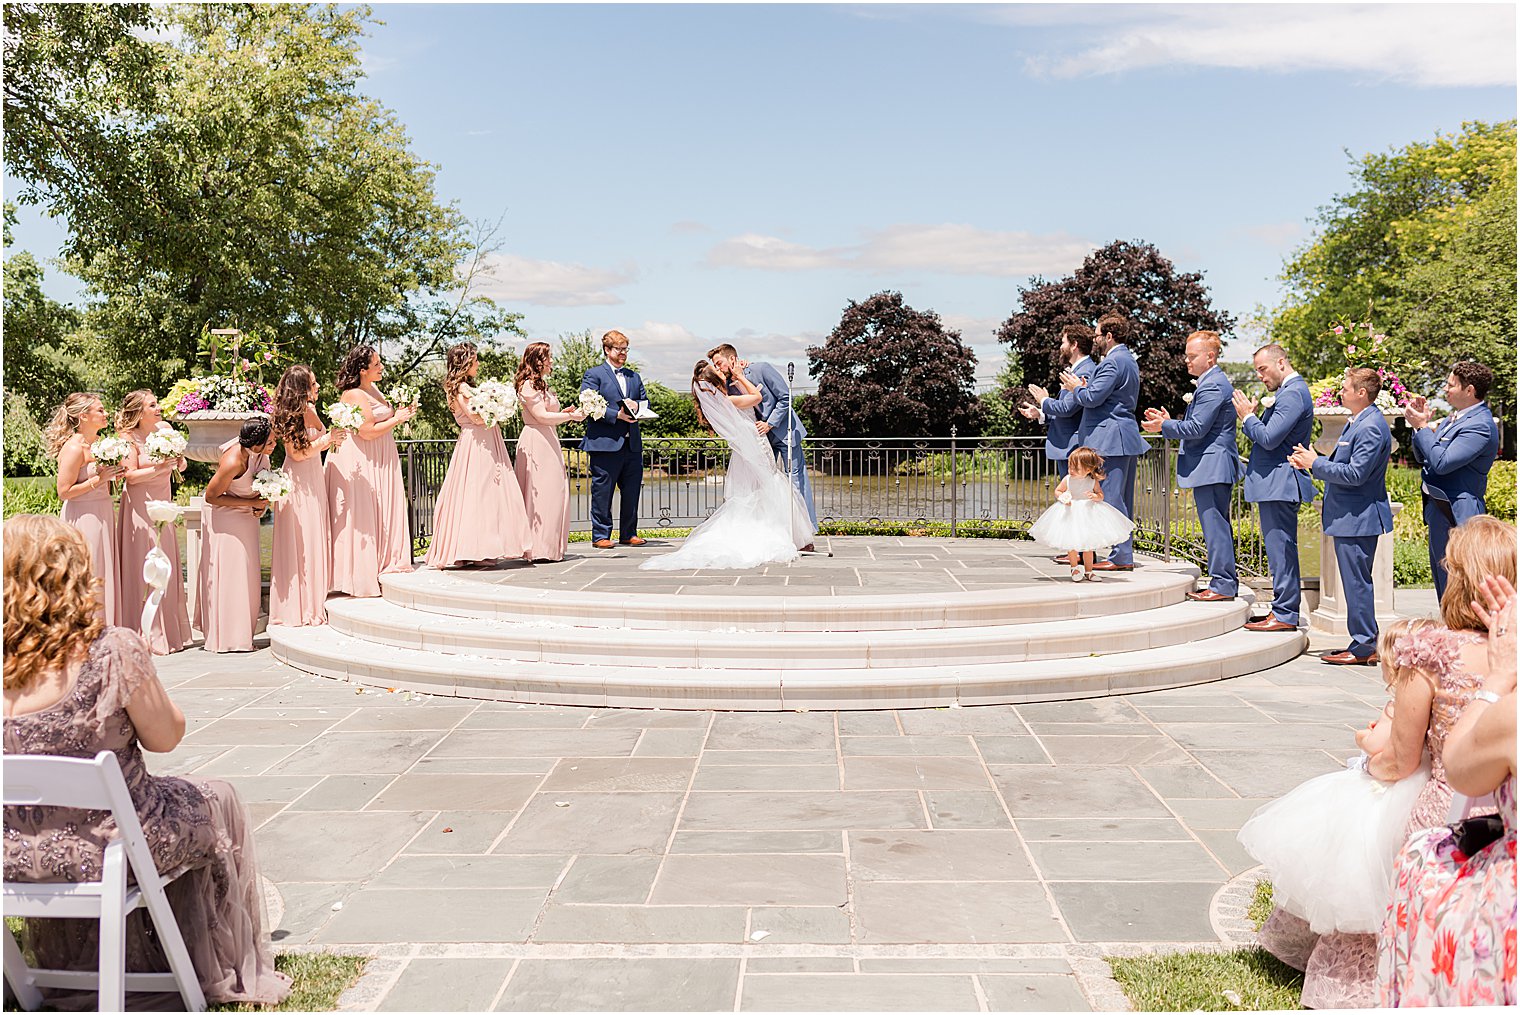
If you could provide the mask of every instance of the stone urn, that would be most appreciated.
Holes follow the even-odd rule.
[[[229,412],[210,409],[199,410],[174,417],[172,421],[185,425],[188,435],[187,459],[215,464],[222,454],[222,446],[231,440],[235,440],[244,421],[255,418],[268,418],[268,414],[261,412]]]
[[[1331,455],[1352,414],[1337,405],[1333,407],[1315,407],[1314,418],[1320,425],[1320,436],[1314,440],[1313,447],[1321,455]],[[1401,412],[1392,413],[1384,411],[1383,415],[1391,430],[1403,416]]]

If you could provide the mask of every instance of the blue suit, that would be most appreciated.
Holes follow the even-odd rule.
[[[1233,531],[1229,515],[1232,489],[1243,474],[1235,441],[1236,417],[1233,406],[1233,386],[1224,371],[1215,365],[1197,379],[1196,390],[1181,419],[1168,419],[1160,427],[1163,438],[1180,440],[1177,474],[1179,487],[1192,489],[1206,544],[1209,588],[1217,594],[1233,597],[1238,593],[1238,578]]]
[[[1150,448],[1141,435],[1135,415],[1140,383],[1138,366],[1128,347],[1121,343],[1115,345],[1095,368],[1086,386],[1075,388],[1072,394],[1082,410],[1078,443],[1092,448],[1104,457],[1105,477],[1101,484],[1105,500],[1128,517],[1133,518],[1136,459]],[[1114,547],[1108,559],[1114,565],[1129,566],[1133,564],[1133,538]]]
[[[588,419],[580,450],[587,451],[592,479],[591,500],[592,533],[594,540],[611,539],[611,504],[614,488],[620,493],[619,539],[625,543],[637,534],[638,504],[642,481],[642,441],[638,423],[622,422],[617,416],[625,397],[613,367],[605,361],[585,372],[580,390],[595,390],[607,401],[607,408],[600,419]],[[627,399],[641,401],[647,398],[641,379],[637,373],[624,367],[621,372],[627,385]]]
[[[1252,446],[1246,466],[1243,494],[1248,502],[1258,503],[1261,526],[1273,583],[1272,616],[1281,622],[1297,625],[1300,619],[1301,583],[1298,549],[1298,505],[1314,500],[1314,485],[1307,474],[1292,467],[1287,460],[1295,446],[1308,446],[1313,431],[1313,403],[1307,383],[1295,373],[1284,380],[1275,393],[1273,404],[1264,409],[1261,416],[1249,415],[1240,424]]]
[[[817,529],[817,517],[806,466],[804,443],[807,433],[802,421],[792,409],[789,386],[779,370],[769,363],[750,363],[744,374],[761,392],[761,401],[755,410],[757,418],[768,423],[771,427],[766,436],[772,448],[779,457],[786,459],[788,455],[788,435],[790,434],[790,456],[788,460],[788,473],[807,507],[813,528]]]
[[[1378,536],[1392,531],[1392,514],[1385,481],[1393,441],[1386,420],[1375,407],[1367,407],[1350,420],[1330,456],[1315,458],[1310,474],[1324,482],[1323,533],[1332,537],[1347,611],[1347,625],[1352,639],[1347,651],[1362,659],[1376,652],[1377,628],[1372,571]]]
[[[1048,459],[1057,463],[1059,476],[1067,475],[1066,462],[1070,452],[1080,445],[1079,426],[1083,410],[1076,400],[1075,392],[1062,390],[1056,396],[1045,398],[1039,407],[1047,427],[1045,452]],[[1088,356],[1084,356],[1069,368],[1079,378],[1090,379],[1096,368],[1095,362]]]
[[[1421,428],[1413,436],[1414,453],[1421,464],[1423,514],[1429,530],[1429,552],[1438,595],[1444,594],[1448,577],[1443,565],[1450,529],[1487,510],[1485,500],[1488,474],[1497,454],[1500,438],[1498,427],[1487,404],[1481,402],[1439,422],[1434,429]]]

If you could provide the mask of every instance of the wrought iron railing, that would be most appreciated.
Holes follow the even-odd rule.
[[[841,438],[807,439],[805,448],[819,523],[907,524],[942,530],[954,535],[998,532],[1019,535],[1052,503],[1058,476],[1039,437],[984,437],[965,439],[950,437],[894,439]],[[691,527],[701,522],[722,503],[729,450],[721,438],[645,438],[640,516],[649,527]],[[1176,443],[1149,436],[1152,450],[1139,460],[1134,509],[1137,548],[1169,559],[1179,557],[1202,563],[1205,557],[1203,534],[1190,491],[1176,487]],[[425,543],[430,539],[434,504],[454,447],[454,441],[399,441],[409,503],[409,522],[414,540]],[[1265,577],[1269,572],[1257,518],[1237,484],[1230,508],[1242,577]],[[588,459],[574,438],[561,441],[569,486],[571,530],[590,529],[590,479]]]

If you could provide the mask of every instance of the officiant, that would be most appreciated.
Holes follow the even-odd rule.
[[[708,351],[707,357],[722,374],[731,379],[734,371],[742,368],[746,378],[760,390],[762,398],[755,410],[757,432],[766,438],[778,458],[787,462],[787,471],[808,510],[810,522],[816,531],[817,525],[816,509],[807,472],[804,442],[807,432],[801,420],[793,410],[789,386],[777,368],[768,363],[741,363],[734,345],[724,343]]]
[[[638,422],[629,411],[627,404],[648,401],[640,375],[627,367],[629,340],[622,332],[611,329],[602,338],[605,362],[586,371],[579,389],[596,391],[607,403],[602,418],[588,418],[581,449],[588,453],[591,476],[591,513],[593,546],[604,549],[612,547],[612,496],[615,488],[620,498],[618,540],[622,545],[641,546],[646,542],[637,535],[637,520],[643,468],[642,441]]]

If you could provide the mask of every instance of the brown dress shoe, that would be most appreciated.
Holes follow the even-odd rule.
[[[1364,657],[1355,656],[1351,651],[1345,650],[1340,652],[1327,654],[1320,658],[1323,663],[1335,665],[1376,665],[1380,662],[1376,652]]]
[[[1234,599],[1234,596],[1228,596],[1220,594],[1210,589],[1199,591],[1189,592],[1186,597],[1190,600],[1198,602],[1211,602],[1230,601]]]
[[[620,540],[622,545],[635,546],[641,546],[646,544],[646,540],[638,536],[634,536],[626,540]]]
[[[596,548],[603,549],[612,548],[615,544],[609,539],[604,538],[593,541],[593,546]]]
[[[810,543],[800,548],[800,551],[810,553],[816,552],[816,548],[814,543]]]
[[[1115,564],[1109,561],[1099,561],[1093,565],[1093,571],[1106,572],[1122,571],[1127,572],[1135,570],[1135,565],[1121,565]]]
[[[1259,620],[1249,622],[1243,625],[1245,630],[1260,632],[1276,632],[1297,631],[1297,626],[1279,620],[1274,616],[1269,615]]]

